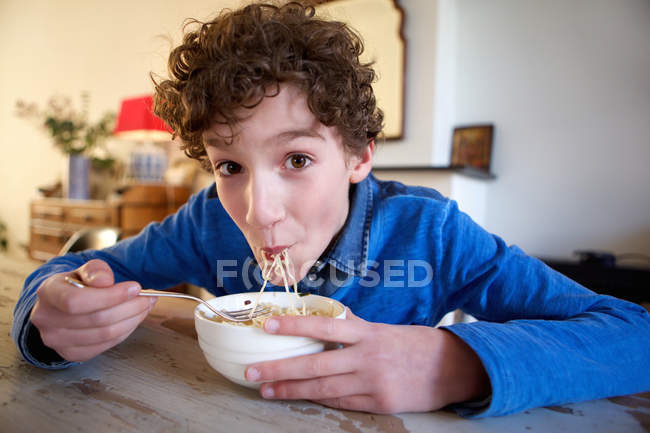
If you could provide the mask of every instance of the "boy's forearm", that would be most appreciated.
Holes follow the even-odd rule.
[[[445,337],[446,362],[445,373],[449,375],[452,385],[448,391],[449,404],[480,400],[485,398],[490,395],[491,391],[489,378],[485,369],[480,359],[473,349],[460,338],[447,330],[442,330]]]
[[[535,407],[554,405],[646,391],[650,386],[650,376],[637,374],[639,366],[650,361],[650,348],[647,344],[647,336],[650,331],[650,316],[639,307],[612,298],[600,297],[603,304],[570,320],[515,320],[505,323],[478,322],[453,324],[448,329],[469,344],[481,359],[489,377],[492,392],[489,406],[479,409],[464,405],[455,408],[462,416],[477,417],[504,415]]]

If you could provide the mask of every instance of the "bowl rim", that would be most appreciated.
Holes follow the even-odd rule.
[[[246,332],[242,330],[259,330],[263,332],[261,329],[253,326],[235,326],[225,322],[217,322],[209,319],[201,315],[199,311],[208,309],[205,306],[199,303],[194,310],[194,314],[195,322],[200,321],[209,325],[227,329],[236,329],[241,330],[238,332]],[[334,304],[334,308],[340,308],[340,312],[333,317],[337,317],[346,314],[346,307],[338,300],[324,296],[309,293],[309,296],[319,298],[325,300]],[[244,295],[251,295],[253,299],[257,296],[258,292],[241,292],[218,296],[205,301],[210,303],[216,299],[221,299],[227,297],[234,297]],[[274,296],[295,296],[293,293],[289,294],[283,291],[270,291],[264,292],[263,296],[266,294],[274,294]]]

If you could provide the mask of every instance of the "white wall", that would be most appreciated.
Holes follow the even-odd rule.
[[[53,183],[62,173],[65,160],[52,146],[47,136],[25,120],[14,116],[15,101],[19,99],[43,104],[53,94],[63,94],[73,97],[78,105],[81,91],[89,91],[91,96],[91,119],[95,119],[106,110],[118,111],[121,98],[152,92],[152,86],[148,75],[150,71],[165,73],[170,44],[165,36],[179,42],[183,18],[191,17],[203,19],[222,7],[240,4],[240,0],[200,0],[163,2],[152,0],[116,0],[108,2],[77,0],[0,0],[0,129],[2,133],[0,165],[0,217],[8,226],[12,254],[22,252],[20,245],[28,242],[29,200],[37,196],[36,187]]]
[[[10,244],[14,253],[19,252],[19,245],[28,243],[28,203],[34,197],[38,186],[50,184],[62,176],[65,160],[51,145],[47,137],[31,124],[13,114],[16,100],[34,101],[42,105],[53,94],[63,94],[77,98],[84,89],[91,94],[91,117],[95,118],[107,109],[118,110],[120,98],[150,92],[152,87],[148,75],[149,71],[164,72],[170,45],[164,36],[171,36],[175,43],[179,41],[182,20],[187,17],[204,18],[222,8],[240,5],[244,0],[200,0],[164,2],[149,0],[132,1],[118,0],[107,2],[76,0],[0,0],[0,99],[0,128],[3,132],[2,149],[4,155],[0,159],[0,218],[9,225]],[[434,91],[437,0],[409,0],[402,3],[407,15],[405,31],[408,40],[405,132],[404,141],[384,143],[377,156],[377,163],[387,165],[426,165],[431,163],[434,110]],[[120,143],[111,142],[112,149],[119,149]]]
[[[496,124],[493,169],[498,178],[487,186],[486,227],[535,255],[569,257],[574,249],[596,249],[650,254],[650,2],[646,0],[489,0],[457,0],[457,60],[455,119],[459,124],[490,121]]]
[[[433,124],[435,104],[435,94],[434,90],[436,73],[437,38],[436,29],[438,0],[398,0],[405,14],[404,35],[406,42],[406,71],[404,121],[404,130],[403,139],[380,142],[374,160],[375,166],[431,165],[433,149],[432,145],[434,132]]]
[[[435,70],[434,75],[434,90],[432,158],[432,166],[444,166],[449,165],[451,158],[451,147],[453,130],[456,125],[456,101],[457,53],[458,49],[457,45],[458,21],[456,0],[437,0],[436,42]]]
[[[535,255],[569,256],[575,248],[593,248],[650,253],[650,78],[650,3],[646,0],[398,0],[406,12],[407,66],[405,140],[383,144],[376,157],[377,165],[423,165],[443,162],[451,143],[444,130],[452,124],[492,121],[496,124],[494,170],[499,178],[487,183],[484,208],[486,227]],[[107,109],[117,110],[120,98],[150,91],[149,70],[163,72],[169,45],[160,35],[170,34],[177,42],[183,17],[204,18],[221,7],[239,4],[240,0],[199,0],[171,2],[117,0],[110,2],[74,0],[0,0],[0,126],[2,137],[0,165],[0,218],[9,224],[11,246],[28,241],[28,205],[38,186],[53,182],[62,170],[63,160],[47,139],[31,125],[13,115],[14,102],[19,98],[42,103],[55,92],[76,96],[84,89],[92,93],[91,113],[96,115]]]

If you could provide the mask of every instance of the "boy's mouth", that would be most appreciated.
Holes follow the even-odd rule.
[[[272,261],[274,257],[275,256],[279,254],[285,250],[289,248],[289,246],[287,245],[280,245],[278,246],[274,246],[261,248],[261,250],[267,260]]]

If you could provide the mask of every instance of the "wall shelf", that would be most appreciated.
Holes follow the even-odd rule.
[[[496,175],[486,171],[467,166],[381,166],[372,168],[372,172],[392,172],[396,171],[411,172],[423,171],[428,172],[450,172],[477,179],[492,180],[496,179]]]

